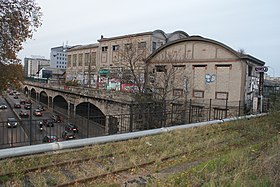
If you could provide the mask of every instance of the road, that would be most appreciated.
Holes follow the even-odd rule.
[[[61,139],[62,139],[61,135],[64,130],[64,125],[60,123],[54,123],[54,127],[49,127],[43,126],[43,131],[40,131],[39,122],[45,119],[49,119],[54,114],[48,110],[41,112],[44,114],[41,116],[34,116],[32,111],[37,108],[38,104],[33,101],[30,109],[25,109],[24,104],[20,104],[21,108],[14,108],[14,103],[20,103],[20,100],[25,100],[27,99],[24,95],[20,94],[18,98],[14,98],[14,95],[9,95],[3,96],[6,98],[0,97],[0,103],[5,103],[9,108],[0,110],[0,148],[14,147],[26,145],[30,145],[42,143],[43,137],[47,135],[57,135]],[[19,120],[18,126],[15,128],[7,128],[7,117],[13,117]],[[30,117],[26,118],[20,118],[19,114],[21,110],[26,111]]]

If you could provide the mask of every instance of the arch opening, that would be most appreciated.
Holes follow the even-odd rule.
[[[40,94],[40,98],[39,102],[44,104],[47,105],[48,105],[48,96],[45,91],[42,91]]]
[[[65,99],[65,98],[59,95],[57,96],[55,96],[53,100],[53,107],[54,111],[56,111],[57,112],[65,115],[66,114],[67,116],[68,112],[68,103]]]

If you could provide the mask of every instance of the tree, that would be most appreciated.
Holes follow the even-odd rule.
[[[34,0],[0,0],[0,61],[1,63],[12,60],[17,60],[17,53],[23,48],[22,43],[33,36],[33,32],[35,32],[37,28],[41,26],[41,17],[42,13],[40,11],[40,7],[36,4]]]
[[[19,89],[21,86],[21,82],[23,82],[24,78],[24,74],[23,69],[21,64],[4,64],[0,63],[0,70],[1,68],[0,75],[0,92],[1,92],[9,87],[13,88],[14,89]]]
[[[123,63],[121,63],[124,68],[124,70],[122,74],[122,81],[130,82],[128,81],[130,81],[134,83],[137,87],[139,93],[144,92],[143,87],[145,80],[145,76],[144,78],[146,68],[145,67],[145,60],[149,53],[148,52],[147,46],[146,42],[141,42],[136,39],[130,38],[128,41],[122,48],[118,49],[118,53],[119,57],[122,62]]]

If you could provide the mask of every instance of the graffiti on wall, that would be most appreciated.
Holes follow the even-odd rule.
[[[210,75],[212,74],[206,74],[205,77],[205,81],[208,85],[209,84],[215,81],[216,79],[216,75],[214,74]]]

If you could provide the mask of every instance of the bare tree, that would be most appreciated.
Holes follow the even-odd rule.
[[[40,7],[36,4],[34,0],[0,0],[0,62],[11,60],[16,60],[17,56],[16,53],[22,49],[22,43],[33,36],[33,32],[41,25],[41,16]]]
[[[143,93],[144,92],[143,87],[145,80],[145,76],[144,78],[145,72],[145,60],[149,53],[148,54],[147,43],[145,42],[140,42],[139,40],[132,38],[131,37],[128,41],[123,47],[119,49],[118,53],[120,58],[122,67],[124,68],[123,75],[123,80],[128,81],[132,81],[137,87],[139,93]]]

